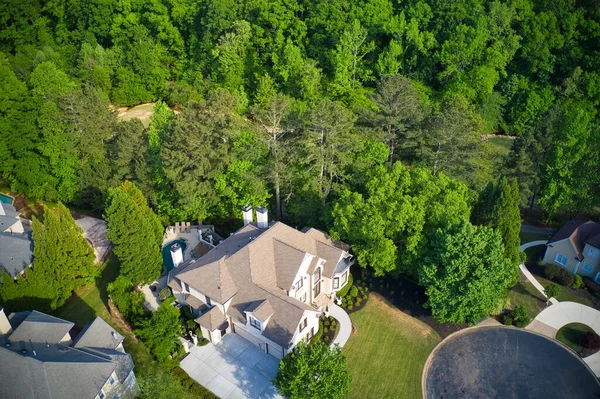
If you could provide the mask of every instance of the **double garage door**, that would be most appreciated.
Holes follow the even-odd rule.
[[[233,326],[233,332],[239,335],[253,344],[263,351],[279,359],[282,359],[282,351],[281,347],[270,344],[265,342],[259,338],[249,333],[242,327],[234,323]]]

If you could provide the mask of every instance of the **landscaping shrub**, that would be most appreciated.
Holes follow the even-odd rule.
[[[349,296],[353,298],[357,297],[358,295],[358,288],[355,286],[354,286],[350,289],[349,294]]]
[[[574,277],[574,280],[572,284],[572,288],[576,289],[580,289],[584,287],[584,283],[583,279],[580,275],[576,274],[572,277]]]
[[[509,297],[508,297],[501,299],[490,312],[490,315],[495,316],[500,315],[503,311],[505,309],[510,308],[511,303]]]
[[[588,331],[585,335],[583,343],[584,348],[595,349],[600,349],[600,336],[594,332],[592,331]]]
[[[544,268],[544,273],[545,277],[563,286],[570,286],[574,283],[574,278],[572,274],[566,270],[561,267],[554,265],[546,265]]]
[[[556,298],[561,292],[561,287],[554,283],[549,283],[551,284],[548,284],[544,291],[548,298],[554,297]]]
[[[143,307],[144,297],[142,292],[133,290],[133,285],[128,279],[120,275],[116,280],[108,285],[108,292],[112,301],[126,319],[134,323],[144,316],[145,312]]]
[[[159,300],[164,301],[171,296],[171,292],[169,288],[165,287],[161,289],[158,296]]]
[[[530,318],[527,309],[523,306],[519,305],[514,308],[512,318],[513,316],[514,324],[518,327],[523,328],[529,324],[530,322]]]
[[[503,315],[501,319],[501,323],[504,325],[513,325],[513,321],[512,312],[507,312],[507,313]]]
[[[340,290],[338,291],[336,295],[341,298],[346,296],[348,292],[353,285],[353,278],[352,274],[349,274],[348,277],[348,281],[346,285]]]

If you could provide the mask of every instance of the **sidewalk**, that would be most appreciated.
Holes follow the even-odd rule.
[[[521,271],[525,276],[533,285],[543,296],[545,299],[547,296],[545,293],[544,288],[531,273],[524,264],[520,264],[519,267]],[[519,249],[522,252],[529,248],[534,246],[545,245],[548,240],[538,240],[536,241],[529,242],[520,246]],[[559,302],[554,298],[550,298],[550,302],[554,304]]]
[[[338,344],[343,347],[349,338],[351,334],[352,330],[352,324],[351,320],[346,311],[336,304],[332,304],[330,308],[330,314],[338,321],[340,325],[340,329],[336,337],[332,343],[331,346]]]

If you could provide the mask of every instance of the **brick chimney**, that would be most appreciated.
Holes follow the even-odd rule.
[[[262,207],[258,207],[256,211],[257,215],[257,224],[258,228],[264,229],[268,228],[268,210],[264,207],[260,206]]]

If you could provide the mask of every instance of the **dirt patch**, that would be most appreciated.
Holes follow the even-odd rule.
[[[130,108],[122,107],[116,109],[118,113],[118,117],[123,120],[130,120],[135,118],[139,119],[146,128],[149,126],[155,103],[145,103]]]

